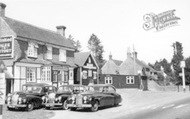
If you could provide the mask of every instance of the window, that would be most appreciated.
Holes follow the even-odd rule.
[[[87,79],[87,71],[83,71],[83,79]]]
[[[68,82],[68,72],[64,72],[64,82]]]
[[[52,47],[48,46],[47,49],[47,59],[52,59]]]
[[[135,83],[134,76],[127,76],[126,79],[126,84],[134,84]]]
[[[112,78],[113,77],[105,77],[105,84],[112,84],[113,83]]]
[[[28,67],[27,70],[27,82],[36,82],[36,68],[34,68]]]
[[[97,79],[97,72],[94,71],[93,74],[93,79]]]
[[[66,50],[60,49],[59,52],[60,50],[59,55],[59,61],[67,62],[66,61]]]
[[[92,77],[92,70],[88,70],[88,77]]]
[[[37,53],[38,45],[34,43],[29,43],[28,46],[28,57],[33,57],[37,58]]]
[[[51,67],[50,66],[48,67],[43,67],[42,69],[42,73],[41,80],[44,81],[51,81]]]

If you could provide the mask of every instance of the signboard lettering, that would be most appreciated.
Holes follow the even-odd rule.
[[[0,37],[0,57],[13,57],[13,48],[14,46],[13,41],[13,37],[11,36],[7,36],[9,37]]]

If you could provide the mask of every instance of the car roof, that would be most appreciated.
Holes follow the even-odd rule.
[[[84,87],[84,85],[76,84],[71,84],[67,85],[62,85],[58,87],[62,87],[65,86],[69,87],[80,86]]]
[[[51,86],[51,85],[44,83],[25,83],[27,84],[23,84],[23,86],[41,86],[39,87],[47,86]]]
[[[113,85],[109,84],[95,84],[93,85],[88,85],[91,86],[97,86],[104,87],[109,86],[115,88]]]

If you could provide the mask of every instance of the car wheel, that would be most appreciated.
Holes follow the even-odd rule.
[[[71,111],[74,111],[78,108],[70,108]]]
[[[92,105],[91,110],[93,112],[99,111],[98,110],[98,101],[97,101]]]
[[[14,109],[7,106],[7,108],[10,112],[11,111]]]
[[[67,100],[65,100],[62,105],[63,110],[67,110],[68,108],[67,104]]]
[[[45,107],[45,109],[50,110],[50,107]]]
[[[34,104],[32,102],[27,105],[27,109],[25,110],[29,111],[32,111],[34,108]]]

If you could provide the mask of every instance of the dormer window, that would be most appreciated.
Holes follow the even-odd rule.
[[[37,58],[37,53],[38,45],[34,43],[29,42],[31,43],[28,44],[28,57],[32,57]]]
[[[60,49],[59,52],[59,61],[66,62],[66,50],[62,49]]]

